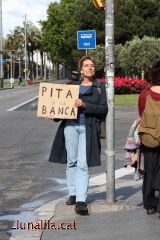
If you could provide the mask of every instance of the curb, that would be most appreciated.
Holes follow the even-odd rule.
[[[100,200],[102,201],[95,201],[89,204],[88,205],[88,211],[89,215],[95,215],[108,213],[122,211],[131,211],[142,208],[142,205],[140,208],[138,205],[130,204],[129,202],[125,201],[119,201],[116,203],[110,203]],[[74,209],[75,207],[75,205],[66,205],[66,203],[64,202],[59,202],[59,203],[55,205],[55,214],[50,220],[54,222],[55,223],[58,221],[66,221],[67,219],[67,222],[71,220],[72,219],[74,219],[80,215],[76,214]],[[46,234],[47,229],[43,229],[40,240],[44,239],[43,238],[43,235]]]
[[[8,88],[10,87],[6,88],[0,88],[0,92],[2,90],[7,90],[12,89],[14,88]]]
[[[110,203],[103,201],[95,201],[95,202],[88,204],[88,209],[89,215],[94,214],[104,213],[109,212],[126,211],[130,210],[134,210],[138,208],[142,208],[141,206],[137,206],[128,202],[124,201],[115,203]],[[66,218],[70,217],[77,216],[74,209],[75,207],[75,205],[67,205],[63,202],[59,202],[61,203],[56,204],[55,209],[55,213],[54,218]]]
[[[66,205],[65,201],[65,197],[57,200],[48,203],[34,210],[34,212],[38,217],[36,223],[40,222],[42,219],[43,221],[48,220],[46,221],[53,219],[55,221],[59,219],[67,219],[72,218],[76,216],[78,216],[75,212],[74,207],[75,209],[75,205]],[[94,214],[98,214],[110,212],[133,210],[140,208],[142,208],[129,202],[123,201],[119,201],[115,203],[109,203],[105,201],[99,200],[93,202],[88,204],[88,207],[89,215]],[[25,230],[24,232],[17,235],[11,237],[10,240],[21,240],[25,239],[30,240],[40,240],[42,235],[46,230],[42,229],[34,229],[32,230]]]
[[[138,190],[134,193],[130,196],[123,194],[127,199],[118,199],[116,202],[112,203],[107,202],[105,199],[93,200],[96,199],[92,197],[92,194],[103,193],[104,191],[104,185],[100,186],[95,186],[92,190],[92,187],[89,192],[90,196],[88,203],[88,208],[90,216],[91,215],[101,214],[109,212],[128,211],[132,211],[137,209],[141,209],[144,207],[141,205],[141,196],[139,197],[140,190],[134,187],[139,186],[141,186],[141,181],[137,182],[133,180],[128,181],[124,180],[119,180],[116,185],[116,189],[122,189],[122,190],[124,194],[124,189],[122,188],[129,187],[133,187]],[[69,196],[67,195],[63,197],[47,203],[33,210],[33,213],[37,216],[36,220],[36,224],[37,223],[42,220],[42,221],[49,220],[54,222],[60,220],[71,219],[78,216],[80,216],[75,213],[74,207],[75,209],[75,205],[66,205],[66,198]],[[38,229],[28,230],[23,230],[23,234],[22,232],[16,235],[11,237],[10,240],[25,240],[23,239],[32,240],[38,240],[42,239],[43,233],[47,230],[42,228],[43,229],[36,230]]]

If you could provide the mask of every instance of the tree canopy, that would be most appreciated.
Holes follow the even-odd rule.
[[[64,62],[69,64],[73,64],[77,61],[80,56],[84,54],[84,51],[77,50],[77,30],[96,30],[97,45],[104,44],[105,38],[105,11],[101,11],[96,9],[93,4],[91,0],[61,0],[60,3],[54,2],[50,4],[47,13],[47,20],[42,22],[42,29],[43,43],[46,49],[50,54],[52,61]],[[125,44],[125,42],[131,40],[136,36],[143,39],[143,36],[160,37],[159,18],[160,20],[160,1],[156,0],[118,0],[118,10],[115,16],[115,44]]]
[[[54,2],[50,4],[47,13],[47,17],[48,17],[46,21],[41,22],[42,26],[42,31],[43,43],[46,48],[46,51],[50,52],[50,54],[52,61],[64,62],[68,64],[74,64],[80,56],[84,55],[84,51],[77,51],[77,30],[85,30],[92,29],[96,30],[97,36],[97,43],[104,43],[104,11],[100,12],[92,5],[91,1],[87,0],[61,0],[61,2],[59,3]]]
[[[140,37],[141,38],[146,35],[148,36],[155,37],[160,37],[159,18],[160,20],[160,1],[158,0],[119,0],[118,3],[118,11],[115,17],[115,42],[116,44],[120,43],[124,44],[127,41],[132,39],[135,35]]]
[[[102,56],[103,60],[104,53],[102,54],[103,47],[101,47],[105,42],[105,10],[101,11],[95,8],[91,0],[62,0],[59,2],[50,2],[47,12],[47,20],[41,22],[41,32],[38,32],[31,24],[31,30],[28,35],[28,40],[31,44],[30,50],[32,56],[34,51],[38,48],[42,54],[43,51],[47,52],[50,59],[53,62],[65,63],[73,68],[75,68],[80,57],[85,54],[85,50],[77,50],[77,31],[82,30],[96,30],[97,49],[90,52],[96,56]],[[118,0],[118,9],[115,15],[115,45],[120,44],[125,45],[125,43],[132,40],[136,35],[140,40],[145,36],[160,38],[160,30],[159,26],[160,12],[160,0]],[[7,48],[14,49],[20,48],[21,44],[24,44],[24,28],[15,27],[15,31],[8,35],[8,38],[6,42]],[[100,68],[100,63],[98,69]]]
[[[132,41],[127,41],[123,47],[121,44],[116,45],[116,55],[117,65],[121,65],[121,67],[128,71],[131,71],[140,75],[142,68],[145,72],[146,71],[148,67],[152,64],[155,59],[159,58],[160,54],[160,38],[158,39],[151,37],[144,36],[141,40],[139,37],[135,37]]]

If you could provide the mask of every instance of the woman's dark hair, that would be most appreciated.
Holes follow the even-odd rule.
[[[150,82],[151,85],[160,85],[160,59],[159,59],[155,61],[152,66],[151,65],[145,75],[145,79],[149,82]]]
[[[95,64],[96,64],[94,59],[90,56],[86,56],[88,55],[84,56],[79,60],[78,67],[79,72],[82,70],[83,62],[87,60],[89,60],[93,62],[95,66]]]

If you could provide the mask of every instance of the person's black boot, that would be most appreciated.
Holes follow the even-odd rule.
[[[77,214],[84,215],[88,215],[88,210],[87,206],[85,202],[76,202],[75,211]]]
[[[76,204],[76,196],[72,195],[74,196],[69,196],[69,198],[66,202],[66,205],[72,205]]]
[[[152,215],[156,213],[156,209],[154,208],[149,208],[147,211],[147,215]]]

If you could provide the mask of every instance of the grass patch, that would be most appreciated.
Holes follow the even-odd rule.
[[[125,95],[115,95],[115,106],[125,107],[126,105],[126,107],[131,106],[137,106],[138,104],[138,100],[139,94],[127,94]]]

